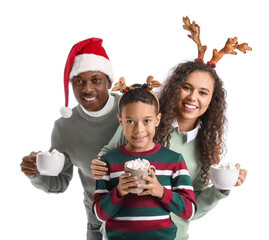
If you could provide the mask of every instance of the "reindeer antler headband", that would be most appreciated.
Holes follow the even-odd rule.
[[[233,37],[235,38],[228,38],[224,47],[219,51],[216,49],[213,50],[213,55],[210,61],[207,62],[207,64],[214,68],[216,67],[216,63],[226,54],[238,55],[237,54],[236,49],[246,54],[246,50],[251,51],[252,49],[253,48],[249,47],[247,43],[238,44],[237,37]],[[187,36],[190,38],[197,44],[198,48],[198,58],[194,60],[196,61],[203,61],[205,51],[206,51],[207,47],[206,45],[202,46],[200,39],[200,26],[193,21],[194,22],[190,23],[190,20],[187,15],[186,17],[183,17],[183,21],[184,23],[183,28],[191,33],[192,34]]]
[[[136,88],[141,88],[149,92],[155,97],[158,104],[158,111],[159,109],[159,103],[158,98],[155,93],[151,91],[153,88],[162,87],[160,86],[164,85],[157,80],[154,80],[154,77],[149,75],[145,83],[139,86],[127,86],[125,82],[125,78],[123,77],[122,76],[119,80],[119,82],[115,83],[114,87],[113,87],[112,91],[119,91],[123,93],[120,98],[118,104],[119,106],[122,97],[124,94]]]

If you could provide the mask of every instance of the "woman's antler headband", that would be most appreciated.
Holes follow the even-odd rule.
[[[249,47],[247,43],[238,44],[237,37],[233,37],[235,38],[228,38],[228,39],[224,47],[219,51],[216,49],[213,50],[213,56],[210,61],[207,62],[207,64],[214,68],[216,67],[216,63],[226,54],[238,55],[237,54],[236,49],[246,54],[246,50],[251,51],[252,49],[253,48]],[[200,26],[193,21],[194,22],[190,23],[190,20],[187,15],[186,17],[183,17],[183,21],[184,23],[183,28],[186,30],[190,31],[191,35],[188,35],[189,39],[190,38],[197,44],[198,48],[198,58],[194,60],[196,61],[203,61],[205,51],[206,51],[207,47],[206,45],[202,46],[200,39]]]
[[[148,76],[146,83],[143,84],[138,86],[127,86],[125,82],[125,78],[123,77],[122,76],[119,80],[119,82],[115,83],[114,87],[113,87],[112,91],[119,91],[123,93],[121,96],[121,97],[126,93],[133,89],[137,88],[141,88],[145,90],[146,91],[150,92],[156,99],[158,104],[158,110],[159,108],[159,103],[158,98],[155,94],[155,93],[151,91],[153,88],[162,87],[160,86],[164,85],[157,80],[154,80],[154,77],[152,76]],[[121,99],[120,97],[119,104]]]

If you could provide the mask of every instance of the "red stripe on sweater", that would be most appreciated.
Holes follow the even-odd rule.
[[[164,206],[169,206],[173,200],[173,192],[170,190],[164,187],[164,194],[162,199],[161,200],[162,204],[164,204]]]
[[[109,167],[109,172],[112,173],[122,171],[124,171],[124,164],[110,164]]]
[[[103,194],[99,194],[98,193],[94,194],[94,196],[95,202],[94,200],[92,207],[96,206],[95,207],[95,213],[99,219],[103,220],[101,221],[107,221],[105,220],[111,219],[112,216],[106,214],[100,206],[100,204],[98,203],[100,203],[99,199],[103,196]]]
[[[149,150],[150,151],[140,152],[130,152],[125,149],[125,145],[123,145],[119,146],[119,150],[123,153],[129,156],[144,156],[153,154],[157,152],[161,149],[161,144],[157,143],[156,143],[153,149]]]
[[[185,210],[178,216],[186,220],[190,219],[193,214],[193,210],[194,212],[195,210],[193,207],[192,202],[188,201],[185,201],[186,205],[186,206]]]
[[[193,209],[193,207],[192,203],[195,204],[196,204],[195,198],[195,194],[194,191],[185,189],[181,189],[176,191],[174,191],[180,194],[183,198],[186,205],[185,209],[179,216],[184,219],[187,220],[193,215],[193,211],[195,211],[195,209]]]
[[[154,162],[150,162],[151,165],[155,166],[156,170],[169,170],[174,171],[175,169],[175,163],[166,163]],[[124,171],[124,164],[110,164],[109,167],[110,168],[109,172],[111,173],[115,172]],[[181,161],[177,163],[177,169],[183,170],[182,169],[188,170],[185,162],[183,161]]]
[[[173,223],[170,218],[169,219],[161,220],[138,221],[118,221],[110,220],[106,222],[106,229],[112,230],[125,231],[149,231],[159,229],[165,229],[170,227],[174,224]]]
[[[127,195],[126,194],[124,202],[122,207],[124,208],[143,207],[159,207],[161,206],[160,201],[159,199],[154,197],[150,195],[144,196],[139,196],[136,194],[131,194],[131,193]]]

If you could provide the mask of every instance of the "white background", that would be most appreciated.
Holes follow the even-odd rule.
[[[209,47],[205,55],[205,61],[211,58],[213,48],[222,49],[227,38],[237,36],[240,44],[247,41],[254,51],[244,54],[239,52],[237,56],[227,55],[220,61],[216,69],[224,82],[227,93],[229,128],[227,132],[227,142],[228,150],[226,161],[239,162],[248,170],[248,178],[242,187],[233,188],[230,197],[220,202],[218,206],[202,219],[192,222],[189,231],[191,239],[265,239],[268,234],[268,226],[263,219],[268,215],[267,193],[268,159],[267,149],[268,135],[268,83],[268,29],[269,17],[265,0],[226,1],[194,0],[183,1],[177,0],[160,1],[142,0],[131,1],[103,0],[94,1],[78,0],[74,1],[64,0],[51,1],[11,0],[0,3],[1,39],[0,50],[1,92],[0,96],[1,112],[1,155],[0,186],[1,191],[0,204],[0,239],[52,239],[85,239],[86,227],[86,215],[84,210],[82,189],[76,170],[72,181],[67,191],[62,194],[47,194],[34,188],[20,170],[21,158],[34,150],[47,150],[50,146],[50,136],[54,121],[60,117],[59,108],[64,104],[63,73],[66,58],[73,44],[90,37],[100,37],[113,65],[116,81],[121,75],[126,78],[127,83],[143,82],[150,74],[162,82],[171,68],[181,61],[192,60],[197,57],[196,45],[187,37],[188,32],[182,29],[182,17],[187,15],[201,26],[201,42]],[[70,107],[76,106],[71,88],[70,95]]]

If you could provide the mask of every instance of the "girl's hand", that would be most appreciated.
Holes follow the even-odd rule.
[[[121,197],[133,191],[137,190],[138,184],[137,177],[135,176],[131,176],[131,173],[122,173],[119,178],[119,182],[117,186],[117,192],[119,197]]]
[[[247,170],[243,169],[239,169],[239,176],[237,182],[235,186],[239,186],[243,184],[246,179],[247,174]],[[236,166],[236,168],[240,168],[240,164],[238,163],[234,166]]]
[[[108,170],[107,166],[106,168],[106,163],[103,162],[97,159],[93,159],[91,165],[90,165],[92,173],[93,173],[93,178],[97,180],[101,178],[105,175],[107,174]],[[102,157],[100,156],[104,155],[101,151],[97,156],[98,157]]]
[[[145,190],[137,195],[141,196],[146,195],[151,195],[157,197],[161,199],[163,198],[164,190],[163,186],[160,184],[155,174],[154,170],[150,169],[149,170],[150,176],[143,176],[142,178],[148,182],[148,184],[139,184],[138,187],[141,188],[145,189]]]

